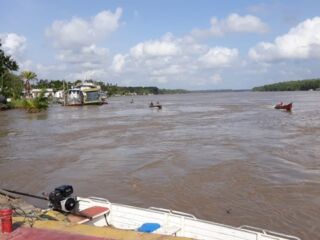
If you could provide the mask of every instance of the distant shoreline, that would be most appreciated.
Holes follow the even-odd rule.
[[[241,89],[237,90],[229,89],[221,89],[219,90],[190,90],[189,93],[204,93],[219,92],[250,92],[253,90],[249,89]]]
[[[320,91],[320,79],[307,79],[303,80],[299,80],[282,82],[255,87],[251,90],[256,91]]]

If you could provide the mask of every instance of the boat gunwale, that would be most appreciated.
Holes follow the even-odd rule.
[[[100,205],[105,205],[107,204],[110,209],[110,213],[112,214],[112,207],[115,206],[142,211],[146,211],[164,215],[164,216],[168,216],[177,217],[183,219],[188,219],[188,220],[206,224],[211,225],[217,227],[223,228],[228,231],[235,232],[233,231],[247,233],[256,236],[256,239],[259,240],[261,236],[271,239],[278,240],[301,240],[300,238],[292,235],[289,235],[269,230],[250,226],[246,225],[242,225],[238,227],[233,226],[214,222],[208,220],[200,219],[190,214],[190,216],[187,215],[185,216],[178,214],[176,214],[169,209],[164,209],[170,212],[165,212],[158,210],[153,207],[146,208],[117,203],[113,203],[106,199],[92,196],[87,198],[79,197],[77,198],[84,199],[89,199],[92,203],[96,203]],[[259,229],[260,231],[241,228],[247,226],[253,228]],[[217,231],[215,232],[227,235],[229,234],[223,231]],[[228,236],[238,237],[236,235],[232,234]],[[160,208],[163,209],[165,208]],[[190,213],[185,213],[188,214]]]

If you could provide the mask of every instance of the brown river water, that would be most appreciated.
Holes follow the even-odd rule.
[[[77,195],[103,197],[115,202],[143,207],[155,206],[187,212],[201,218],[235,226],[251,225],[298,236],[305,240],[320,239],[320,92],[294,92],[272,93],[239,92],[237,93],[197,93],[177,95],[145,96],[133,97],[134,103],[130,105],[131,97],[121,97],[109,98],[109,105],[97,106],[73,107],[51,106],[47,112],[36,114],[29,114],[19,110],[0,112],[0,187],[41,195],[62,184],[72,184]],[[281,101],[294,101],[293,113],[273,109],[272,105]],[[162,110],[151,109],[147,106],[151,100],[160,102],[163,106]],[[46,203],[28,199],[45,207]]]

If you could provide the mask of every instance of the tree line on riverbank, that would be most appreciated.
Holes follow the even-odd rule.
[[[302,80],[290,81],[282,82],[256,87],[255,87],[251,90],[255,91],[301,91],[316,90],[320,90],[320,79],[305,79],[307,80]]]
[[[189,91],[181,89],[160,89],[157,87],[145,87],[141,86],[131,87],[118,86],[115,84],[105,83],[101,81],[87,80],[85,82],[90,82],[100,86],[102,91],[108,92],[108,96],[125,95],[145,95],[152,94],[156,95],[159,94],[164,94],[185,93]],[[51,88],[55,91],[63,90],[65,88],[71,88],[82,82],[80,79],[74,82],[61,80],[55,80],[41,79],[31,86],[35,88],[43,89],[44,88]]]

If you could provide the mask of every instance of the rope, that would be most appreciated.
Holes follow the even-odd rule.
[[[36,209],[32,210],[28,213],[25,211],[20,207],[16,206],[12,204],[10,204],[12,209],[16,215],[24,217],[23,218],[22,222],[25,223],[26,223],[31,227],[33,227],[34,223],[38,220],[45,220],[45,218],[41,217],[44,214],[42,210],[38,210],[38,212]]]
[[[6,189],[2,189],[8,192],[16,194],[30,197],[39,199],[44,200],[46,200],[47,202],[48,198],[44,197],[31,194],[27,193],[25,193],[17,191]]]

